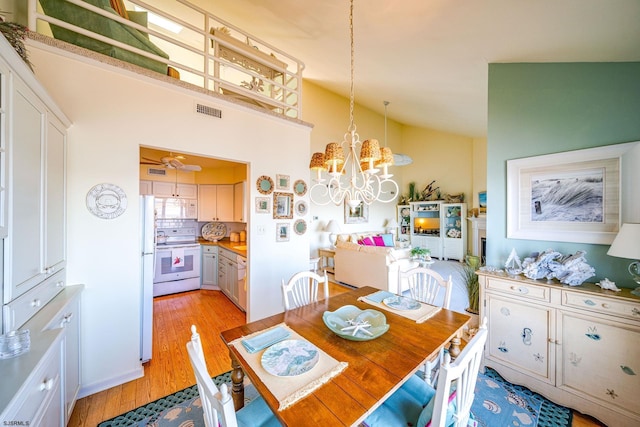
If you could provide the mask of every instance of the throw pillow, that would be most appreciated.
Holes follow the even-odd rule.
[[[419,417],[416,425],[418,426],[431,427],[431,422],[435,401],[435,394],[429,402],[422,411]],[[454,425],[454,419],[453,417],[456,411],[455,399],[456,395],[456,389],[452,387],[453,389],[448,399],[447,413],[446,416],[445,426],[450,426]]]
[[[129,19],[128,13],[124,5],[124,4],[123,0],[110,0],[110,4],[111,6],[116,12],[118,14],[122,17],[126,19]]]
[[[375,246],[386,246],[382,236],[373,236],[373,241]]]
[[[360,244],[367,246],[374,246],[375,244],[371,237],[366,237],[361,240],[362,243]]]
[[[394,247],[393,234],[389,233],[387,234],[382,234],[381,237],[383,238],[384,242],[384,246],[390,247]]]

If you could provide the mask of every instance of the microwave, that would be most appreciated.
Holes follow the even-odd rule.
[[[155,211],[157,219],[197,219],[197,199],[179,198],[165,198],[155,197]]]

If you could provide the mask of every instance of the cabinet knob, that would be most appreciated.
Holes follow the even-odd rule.
[[[41,300],[39,299],[35,299],[31,302],[31,306],[34,307],[40,307],[41,303]]]
[[[610,305],[606,303],[602,303],[602,307],[606,309],[610,308]]]
[[[57,282],[56,283],[56,287],[64,287],[64,281],[59,281]]]
[[[53,386],[54,380],[52,379],[46,379],[40,384],[39,389],[40,391],[44,391],[51,390]]]
[[[632,314],[638,316],[636,315],[640,315],[640,310],[636,308],[633,308],[632,313]]]

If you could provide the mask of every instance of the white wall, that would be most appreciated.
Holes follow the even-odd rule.
[[[248,225],[249,255],[248,271],[250,295],[247,320],[253,321],[283,310],[279,281],[297,271],[308,268],[309,248],[308,233],[302,236],[292,233],[289,243],[276,243],[276,222],[292,222],[296,219],[276,221],[268,214],[255,214],[252,201],[259,195],[254,184],[259,175],[288,174],[292,182],[300,178],[307,180],[310,139],[310,126],[283,120],[210,97],[73,56],[60,56],[58,52],[35,42],[29,42],[31,59],[37,76],[73,123],[68,137],[68,254],[67,275],[69,283],[83,283],[87,286],[82,299],[82,396],[102,390],[142,375],[139,355],[141,287],[138,233],[139,145],[248,162],[247,200],[250,204]],[[97,183],[111,183],[120,186],[128,196],[128,208],[124,214],[113,220],[98,219],[85,208],[86,192]],[[223,110],[222,119],[196,114],[194,108],[195,101]],[[258,227],[265,229],[264,235],[257,234]]]

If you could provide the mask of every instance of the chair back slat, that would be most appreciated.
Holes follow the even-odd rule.
[[[191,326],[192,335],[191,339],[186,345],[190,361],[196,378],[196,382],[202,406],[204,419],[206,427],[237,427],[237,421],[233,401],[228,391],[226,384],[224,384],[218,389],[208,373],[201,342],[198,334],[194,325]]]
[[[411,298],[428,304],[437,305],[437,301],[440,294],[444,292],[442,307],[448,309],[450,304],[452,285],[452,279],[450,275],[447,281],[438,273],[431,269],[423,267],[417,267],[404,271],[399,271],[399,284],[407,283],[410,292]]]
[[[454,419],[456,427],[466,427],[470,416],[471,407],[475,396],[474,392],[485,343],[487,338],[486,318],[484,318],[481,327],[477,333],[452,364],[449,353],[444,356],[439,375],[432,417],[432,427],[445,427],[448,401],[454,382],[456,383],[456,389]]]
[[[328,277],[326,275],[320,275],[314,272],[308,271],[303,271],[293,275],[288,282],[282,281],[282,288],[285,310],[289,310],[318,301],[318,296],[321,283],[323,288],[324,298],[328,298],[329,293],[328,288]]]

